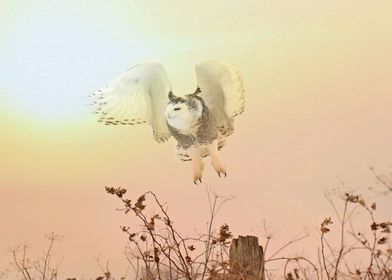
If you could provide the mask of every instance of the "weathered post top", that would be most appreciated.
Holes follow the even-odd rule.
[[[229,255],[230,261],[230,268],[231,274],[236,274],[243,278],[239,279],[256,280],[264,280],[264,267],[263,248],[259,245],[258,238],[254,236],[239,236],[238,239],[233,239],[230,249]]]

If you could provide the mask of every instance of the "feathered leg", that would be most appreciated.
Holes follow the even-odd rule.
[[[201,152],[201,148],[199,147],[191,147],[190,149],[190,153],[189,153],[192,160],[193,168],[193,180],[195,184],[203,183],[202,182],[202,177],[203,165]]]
[[[219,155],[218,148],[218,141],[216,140],[209,144],[208,143],[207,148],[211,159],[211,163],[213,167],[217,173],[220,178],[222,174],[223,175],[226,177],[227,173],[224,165]]]

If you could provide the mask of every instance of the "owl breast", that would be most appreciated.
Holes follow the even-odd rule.
[[[180,120],[177,122],[167,117],[167,123],[169,130],[174,138],[176,139],[180,147],[186,150],[190,148],[191,146],[209,144],[218,138],[218,134],[216,122],[210,112],[207,106],[203,104],[203,108],[201,116],[196,122],[191,125],[185,126]]]

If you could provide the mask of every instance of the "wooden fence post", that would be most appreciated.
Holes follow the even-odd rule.
[[[264,267],[263,248],[259,245],[258,238],[254,236],[239,236],[238,239],[233,239],[231,244],[229,253],[230,269],[232,275],[237,274],[239,278],[237,279],[258,280],[265,280]]]

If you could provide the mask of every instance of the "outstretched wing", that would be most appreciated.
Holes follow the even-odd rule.
[[[146,61],[132,67],[126,72],[92,95],[96,100],[92,103],[98,107],[95,113],[101,115],[98,121],[108,125],[131,125],[145,123],[150,124],[153,130],[154,139],[158,142],[164,142],[170,137],[165,118],[165,111],[168,100],[168,93],[171,89],[168,77],[161,62],[157,61]]]
[[[198,86],[200,87],[201,91],[200,95],[205,101],[217,122],[218,128],[222,135],[229,136],[233,131],[233,119],[244,111],[245,96],[245,92],[242,79],[238,71],[230,65],[218,60],[205,60],[197,64],[195,68]]]

